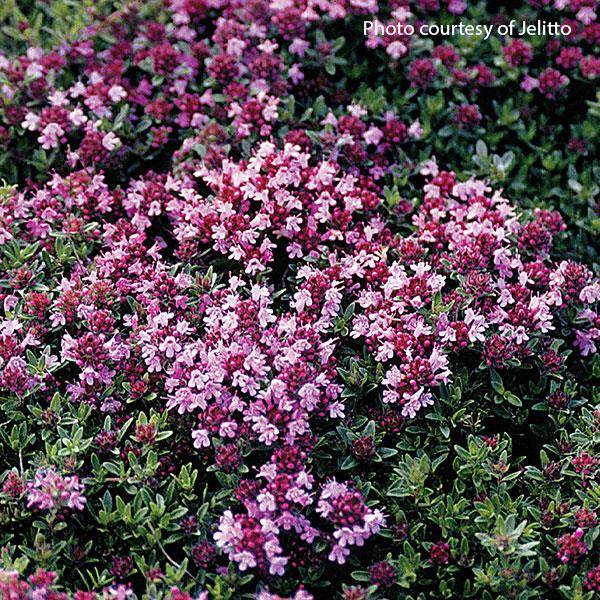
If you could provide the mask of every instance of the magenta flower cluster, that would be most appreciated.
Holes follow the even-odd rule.
[[[501,39],[484,58],[457,45],[405,35],[373,35],[347,42],[368,57],[351,66],[343,57],[344,40],[329,33],[368,16],[386,23],[414,23],[443,11],[459,16],[468,10],[463,0],[391,0],[167,0],[158,7],[132,5],[50,51],[31,46],[17,57],[0,53],[0,141],[23,170],[0,193],[0,409],[14,429],[1,437],[0,523],[25,522],[14,531],[35,531],[28,554],[45,567],[28,577],[11,570],[22,544],[8,538],[0,557],[0,597],[57,600],[133,599],[140,591],[160,600],[193,600],[251,594],[259,600],[310,600],[324,593],[318,578],[339,573],[343,598],[369,598],[383,590],[393,598],[423,577],[425,590],[437,588],[434,572],[470,581],[484,547],[472,539],[494,539],[488,513],[512,507],[511,486],[536,485],[524,514],[540,528],[566,527],[534,540],[533,524],[493,549],[519,547],[507,561],[544,541],[558,570],[582,567],[586,590],[600,590],[599,567],[590,569],[597,516],[588,495],[599,480],[598,457],[584,435],[555,436],[551,427],[581,404],[585,379],[596,371],[600,336],[600,282],[591,268],[560,248],[574,215],[525,203],[506,163],[477,139],[493,109],[528,149],[538,143],[536,130],[551,131],[552,119],[533,122],[528,108],[492,98],[499,79],[508,80],[520,96],[547,107],[598,77],[600,31],[593,2],[558,0],[552,4],[574,28],[572,36],[538,47],[524,39]],[[354,90],[353,70],[373,66],[404,73],[397,107],[385,87]],[[519,428],[514,445],[535,433],[543,466],[513,469],[510,443],[498,432],[507,421]],[[465,173],[431,147],[451,133],[479,158],[479,174]],[[575,171],[568,188],[591,210],[592,184]],[[569,477],[579,496],[578,506],[561,503],[553,484]],[[518,557],[502,575],[528,577]],[[585,153],[586,141],[573,136],[568,150]],[[71,584],[96,590],[63,592],[62,576]],[[40,430],[39,440],[20,423],[31,419]],[[593,128],[591,114],[573,132]],[[106,535],[89,543],[96,526]],[[439,113],[448,119],[436,136]]]
[[[74,511],[84,510],[86,499],[83,493],[85,488],[76,475],[68,476],[61,476],[54,468],[37,471],[34,479],[26,484],[27,496],[27,507],[40,510],[57,511],[65,508]]]
[[[584,540],[582,539],[584,535],[584,530],[579,527],[573,533],[564,535],[558,538],[557,543],[558,548],[557,552],[557,556],[562,563],[578,563],[588,552],[588,548]]]
[[[33,380],[24,367],[23,349],[38,346],[42,331],[32,322],[5,321],[5,349],[11,348],[3,371],[8,389],[22,379],[26,387],[51,385],[54,370],[69,363],[73,378],[65,384],[72,401],[83,401],[106,413],[121,413],[127,399],[117,382],[128,381],[127,394],[138,395],[164,388],[166,408],[196,415],[196,424],[189,434],[197,451],[214,451],[233,467],[242,463],[239,441],[267,449],[269,457],[239,492],[244,512],[225,511],[214,540],[242,570],[257,568],[282,576],[289,560],[280,541],[280,531],[292,532],[306,545],[318,538],[329,541],[329,559],[343,564],[353,546],[360,546],[385,524],[381,510],[368,508],[363,494],[349,483],[317,482],[307,466],[317,422],[338,421],[346,415],[334,358],[343,340],[334,328],[343,307],[354,306],[348,337],[366,347],[383,370],[380,382],[381,401],[409,419],[435,402],[436,387],[452,380],[452,356],[465,349],[477,352],[483,363],[502,371],[514,361],[536,362],[543,372],[559,373],[564,368],[553,347],[554,334],[567,327],[567,312],[575,311],[576,321],[570,325],[573,346],[584,356],[595,352],[599,334],[596,308],[600,295],[600,286],[588,269],[573,262],[551,263],[548,258],[553,238],[564,226],[558,214],[539,210],[532,221],[523,221],[508,200],[481,181],[457,182],[453,173],[440,171],[433,160],[422,165],[424,202],[409,217],[414,231],[409,236],[395,237],[374,210],[375,194],[357,190],[353,176],[340,176],[333,164],[323,162],[312,168],[298,146],[289,144],[279,153],[270,144],[259,147],[249,163],[255,171],[250,179],[247,168],[226,161],[222,175],[212,177],[215,195],[200,196],[188,178],[133,182],[127,190],[110,192],[99,179],[92,186],[80,189],[75,175],[55,178],[32,197],[14,194],[8,236],[25,235],[45,244],[47,230],[75,217],[69,207],[84,205],[86,194],[101,194],[105,211],[115,210],[117,201],[125,207],[127,217],[85,233],[103,244],[89,267],[64,278],[50,296],[29,296],[29,305],[40,307],[60,342],[60,354],[45,354],[45,369]],[[215,289],[205,288],[184,271],[172,275],[161,255],[160,239],[148,246],[151,223],[143,201],[150,189],[172,220],[180,251],[191,257],[190,242],[228,254],[231,261],[247,267]],[[61,477],[53,470],[42,471],[28,487],[28,506],[83,508],[82,486],[75,477]],[[270,286],[252,279],[272,265],[271,247],[281,244],[290,259],[327,255],[324,265],[307,260],[297,271],[297,282],[283,311]],[[347,215],[344,228],[331,216],[336,205]],[[135,298],[131,308],[122,311],[127,297]],[[12,306],[17,298],[7,295],[4,306]],[[233,218],[242,226],[222,225]],[[268,166],[270,178],[259,175]]]
[[[57,600],[124,600],[131,599],[134,595],[131,589],[122,584],[107,586],[100,592],[77,590],[70,596],[65,592],[59,590],[57,573],[40,568],[36,572],[25,579],[20,577],[18,571],[0,569],[0,597],[6,600],[28,600],[32,599]],[[192,596],[188,592],[183,592],[174,586],[164,596],[165,600],[192,600]],[[196,596],[193,600],[208,600],[207,594],[203,592]],[[307,600],[298,594],[297,600]]]

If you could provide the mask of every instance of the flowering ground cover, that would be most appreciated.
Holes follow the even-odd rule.
[[[484,3],[429,0],[173,0],[142,2],[29,1],[9,4],[0,33],[0,535],[0,600],[197,599],[592,598],[600,589],[600,320],[598,163],[600,31],[594,0],[529,1],[486,10]],[[572,28],[569,36],[449,37],[362,33],[365,19],[383,24],[559,22]]]

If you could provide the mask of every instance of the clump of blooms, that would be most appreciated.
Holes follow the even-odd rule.
[[[55,572],[39,569],[33,574],[26,578],[22,578],[17,571],[0,569],[0,597],[7,600],[27,600],[31,598],[45,598],[52,600],[125,600],[134,596],[130,588],[122,584],[107,586],[98,592],[93,591],[77,590],[70,595],[58,590],[57,574]],[[166,600],[192,600],[191,594],[181,591],[177,586],[173,586],[165,596]],[[208,600],[207,592],[201,592],[193,598],[195,600]],[[298,600],[310,600],[310,596],[298,596]]]
[[[481,122],[482,116],[477,105],[469,104],[463,104],[457,107],[455,115],[455,121],[459,127],[467,129],[473,129]]]
[[[256,600],[313,600],[313,595],[301,588],[296,591],[295,593],[290,596],[284,597],[277,594],[271,593],[268,588],[260,591],[256,596]]]
[[[412,219],[416,231],[411,238],[399,240],[380,258],[358,253],[353,257],[358,278],[365,277],[364,288],[358,292],[351,336],[363,340],[378,362],[385,366],[383,403],[401,406],[401,415],[413,418],[422,407],[433,404],[431,387],[451,380],[450,357],[465,348],[477,349],[487,364],[505,370],[513,360],[548,363],[547,355],[536,355],[536,347],[540,349],[550,342],[565,309],[574,303],[588,328],[574,330],[573,342],[584,353],[588,351],[582,340],[594,340],[598,333],[594,325],[596,296],[593,274],[587,269],[567,263],[554,266],[545,264],[552,238],[563,227],[557,214],[539,213],[540,234],[535,238],[524,237],[530,224],[518,222],[514,208],[498,192],[493,193],[485,183],[472,180],[459,184],[452,173],[438,172],[434,163],[426,167],[435,175],[425,187],[425,201]],[[433,301],[439,308],[427,318],[422,313]],[[567,282],[576,280],[577,284],[572,289]]]
[[[430,552],[429,563],[435,565],[444,565],[448,564],[450,557],[450,545],[446,542],[438,541],[431,546]]]
[[[540,92],[548,98],[554,99],[569,82],[569,80],[567,76],[552,68],[548,68],[539,75],[537,88],[538,88]]]
[[[172,364],[167,369],[168,406],[181,413],[198,411],[198,424],[192,435],[196,448],[210,447],[212,435],[227,440],[247,438],[269,446],[282,442],[292,444],[301,439],[310,431],[310,416],[317,413],[321,418],[336,418],[343,415],[343,405],[339,399],[340,386],[334,380],[333,340],[323,339],[317,333],[327,329],[339,307],[339,298],[325,299],[322,311],[316,318],[306,319],[295,311],[278,317],[274,314],[271,297],[267,288],[254,284],[249,290],[240,278],[230,281],[230,287],[219,290],[206,298],[203,319],[204,331],[202,337],[186,341],[191,331],[184,337],[164,338],[158,350],[169,344],[177,347],[177,357],[173,348],[162,350],[173,357]]]
[[[367,506],[363,494],[351,484],[338,482],[333,480],[322,487],[316,510],[322,517],[333,525],[334,529],[333,536],[335,540],[328,558],[342,564],[346,561],[346,557],[350,554],[349,546],[362,546],[368,538],[377,533],[385,524],[385,517],[379,509],[372,509]]]
[[[52,590],[54,586],[57,577],[56,573],[40,569],[35,574],[30,576],[27,580],[21,579],[17,571],[11,571],[0,569],[0,596],[9,599],[15,598],[16,599],[34,597],[46,597],[53,594]],[[94,594],[93,599],[97,596]]]
[[[325,594],[357,600],[401,590],[414,597],[547,597],[555,587],[568,597],[597,589],[597,496],[600,417],[597,401],[600,284],[596,269],[598,108],[595,81],[600,73],[600,25],[593,0],[531,0],[525,12],[511,3],[492,15],[490,7],[461,0],[167,0],[160,2],[67,3],[26,2],[0,29],[0,103],[0,182],[0,250],[0,565],[0,597],[42,600],[205,600],[210,596],[305,600]],[[456,19],[469,23],[561,22],[570,34],[491,36],[468,45],[456,35],[423,34],[419,26]]]
[[[582,528],[577,528],[575,532],[571,534],[566,534],[558,538],[557,542],[558,548],[556,555],[559,560],[563,563],[571,563],[575,564],[581,560],[588,552],[588,548],[583,539],[584,531]]]
[[[62,476],[53,468],[37,471],[34,480],[27,482],[27,507],[42,510],[58,511],[64,508],[71,510],[83,510],[86,500],[83,494],[85,488],[76,475],[68,476]]]
[[[584,584],[587,590],[596,592],[600,592],[600,566],[598,566],[590,570],[589,570],[585,577]]]
[[[279,530],[272,521],[258,515],[254,517],[239,515],[233,515],[230,511],[226,511],[219,521],[219,530],[215,535],[216,544],[225,550],[231,560],[236,563],[241,571],[256,567],[273,575],[282,575],[288,559],[281,555],[282,551],[277,538]]]
[[[572,458],[571,463],[575,471],[581,478],[582,487],[587,487],[590,481],[595,481],[597,477],[599,460],[588,452],[584,451],[578,456]]]
[[[18,498],[23,493],[24,489],[24,483],[20,477],[13,471],[11,471],[4,482],[2,488],[2,492],[3,492],[14,498]]]
[[[316,255],[328,246],[363,237],[382,228],[375,211],[380,201],[376,193],[354,176],[341,172],[338,164],[332,161],[309,164],[310,154],[302,151],[299,145],[286,144],[282,152],[271,143],[264,141],[247,163],[236,164],[227,160],[216,170],[201,168],[196,172],[214,192],[214,196],[206,198],[201,196],[191,187],[173,183],[172,188],[177,189],[180,197],[171,199],[166,206],[167,213],[174,222],[174,232],[180,244],[179,252],[184,258],[198,251],[198,244],[209,244],[218,252],[245,265],[245,272],[251,275],[264,271],[275,259],[274,250],[283,246],[289,260]],[[372,216],[370,225],[366,216]]]
[[[391,589],[397,581],[397,576],[396,569],[389,562],[384,560],[370,565],[368,570],[370,583],[384,589]]]
[[[510,41],[508,45],[503,48],[503,53],[506,60],[512,67],[516,67],[528,64],[533,59],[533,50],[531,45],[521,39],[516,38]]]

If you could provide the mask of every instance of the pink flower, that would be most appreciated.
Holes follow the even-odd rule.
[[[30,131],[36,131],[39,127],[40,121],[40,117],[34,113],[28,112],[25,117],[21,124],[22,127]]]
[[[113,85],[108,91],[108,95],[111,100],[115,103],[119,102],[127,97],[127,93],[124,88],[120,85]]]
[[[307,41],[299,38],[295,38],[290,45],[289,48],[290,53],[294,54],[300,57],[304,57],[306,50],[310,47],[310,43]]]
[[[459,15],[464,13],[467,7],[467,4],[465,0],[450,0],[448,7],[448,12]]]
[[[294,85],[297,85],[304,80],[304,74],[300,68],[299,64],[293,64],[288,70],[288,76]]]
[[[593,7],[587,6],[583,6],[576,14],[577,19],[586,25],[588,25],[594,21],[595,21],[597,16],[595,11]]]
[[[409,136],[414,139],[418,140],[422,137],[423,133],[423,129],[421,124],[419,120],[416,120],[409,126],[407,131]]]
[[[182,347],[173,336],[168,336],[160,343],[159,347],[160,351],[165,353],[168,359],[174,357],[176,353],[180,351]]]
[[[575,339],[574,346],[578,348],[583,356],[595,353],[597,350],[596,343],[595,345],[594,340],[598,338],[598,333],[593,330],[588,331],[588,332],[580,330],[575,330]]]
[[[38,142],[40,142],[45,150],[58,147],[62,137],[65,132],[63,128],[56,123],[50,123],[45,126],[38,138]]]
[[[425,393],[422,388],[410,396],[407,392],[404,395],[404,401],[401,414],[406,417],[414,418],[419,410],[423,407],[433,404],[433,399],[431,394]]]
[[[367,144],[371,144],[376,145],[380,142],[383,136],[383,132],[378,128],[373,126],[363,134],[363,138]]]
[[[105,149],[111,152],[120,146],[121,142],[117,136],[112,132],[108,132],[103,136],[102,140],[102,144]]]
[[[408,53],[408,47],[402,42],[398,40],[394,40],[386,47],[386,52],[392,59],[397,60],[404,56]]]
[[[521,89],[527,92],[531,92],[534,88],[535,89],[539,87],[539,80],[528,75],[526,75],[520,85]]]
[[[349,549],[345,547],[338,544],[334,544],[328,556],[328,559],[333,562],[336,562],[341,565],[345,563],[347,558],[350,553]]]

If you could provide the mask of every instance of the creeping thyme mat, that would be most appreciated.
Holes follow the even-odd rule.
[[[0,600],[265,600],[482,598],[592,599],[600,589],[600,398],[598,240],[599,25],[595,0],[516,1],[496,9],[461,0],[172,0],[141,2],[58,0],[28,0],[0,11],[0,371]],[[406,26],[461,23],[459,31],[496,31],[487,35],[406,35]],[[537,27],[534,35],[501,36],[497,29],[514,21]],[[571,33],[558,35],[543,23],[562,23]]]

